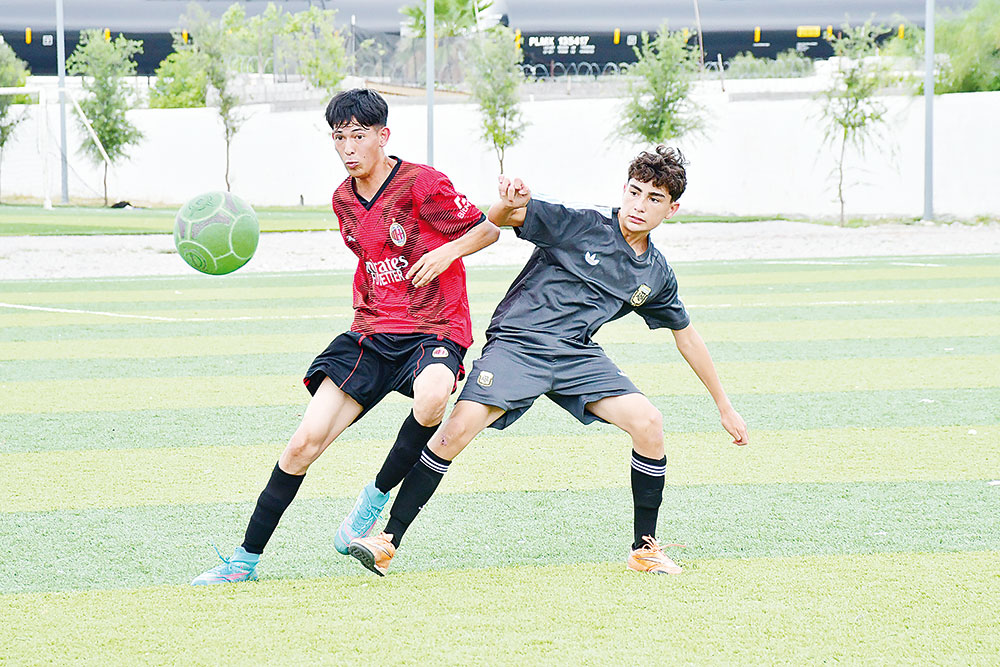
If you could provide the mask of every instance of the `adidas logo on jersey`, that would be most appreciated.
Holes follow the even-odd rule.
[[[592,266],[596,266],[600,263],[600,259],[592,252],[585,252],[584,258],[587,263]]]

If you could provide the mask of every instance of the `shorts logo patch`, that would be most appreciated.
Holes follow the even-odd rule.
[[[487,387],[491,386],[493,382],[494,377],[491,372],[484,371],[480,371],[479,375],[477,379],[477,383],[482,386]]]
[[[633,294],[630,300],[631,305],[635,307],[641,306],[647,299],[651,292],[651,287],[645,284],[641,284]]]
[[[432,352],[432,357],[437,358],[444,358],[448,356],[448,350],[444,347],[436,347]]]
[[[400,223],[393,221],[389,228],[389,236],[391,240],[396,246],[401,247],[405,245],[407,239],[405,231],[403,227]]]

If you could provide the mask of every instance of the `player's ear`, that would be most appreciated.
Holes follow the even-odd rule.
[[[379,131],[379,141],[380,147],[384,147],[387,143],[390,135],[390,131],[388,127],[382,127]]]
[[[670,219],[676,213],[679,208],[679,202],[673,201],[670,206],[668,213],[665,217],[664,220]]]

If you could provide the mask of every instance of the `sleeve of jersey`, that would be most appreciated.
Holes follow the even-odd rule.
[[[451,241],[458,238],[485,219],[485,215],[463,195],[457,192],[448,178],[441,177],[430,184],[429,192],[424,198],[419,210],[420,218]]]
[[[685,307],[678,295],[678,289],[676,281],[671,270],[668,282],[660,293],[635,310],[645,321],[650,329],[654,329],[666,327],[675,330],[685,329],[690,323],[690,319]]]
[[[581,231],[591,223],[587,215],[588,211],[574,209],[533,196],[527,204],[525,219],[521,226],[513,228],[517,236],[540,247],[553,247],[572,239]]]

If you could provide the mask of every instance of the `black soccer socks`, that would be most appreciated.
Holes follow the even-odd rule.
[[[292,501],[304,478],[304,475],[292,475],[285,472],[276,464],[267,485],[260,495],[246,531],[242,547],[249,553],[260,554],[273,533],[283,513]]]
[[[385,460],[375,479],[375,486],[381,493],[387,493],[401,482],[420,457],[421,452],[439,426],[423,426],[415,419],[412,410],[400,428],[397,438]]]
[[[398,495],[392,507],[389,520],[384,528],[384,532],[392,535],[392,544],[398,548],[404,533],[420,511],[433,494],[450,465],[450,461],[440,458],[424,446],[417,462],[405,476]]]
[[[634,505],[634,537],[633,550],[644,546],[643,536],[655,537],[657,519],[665,482],[666,462],[665,456],[658,460],[641,456],[633,450],[631,461],[631,483]]]

